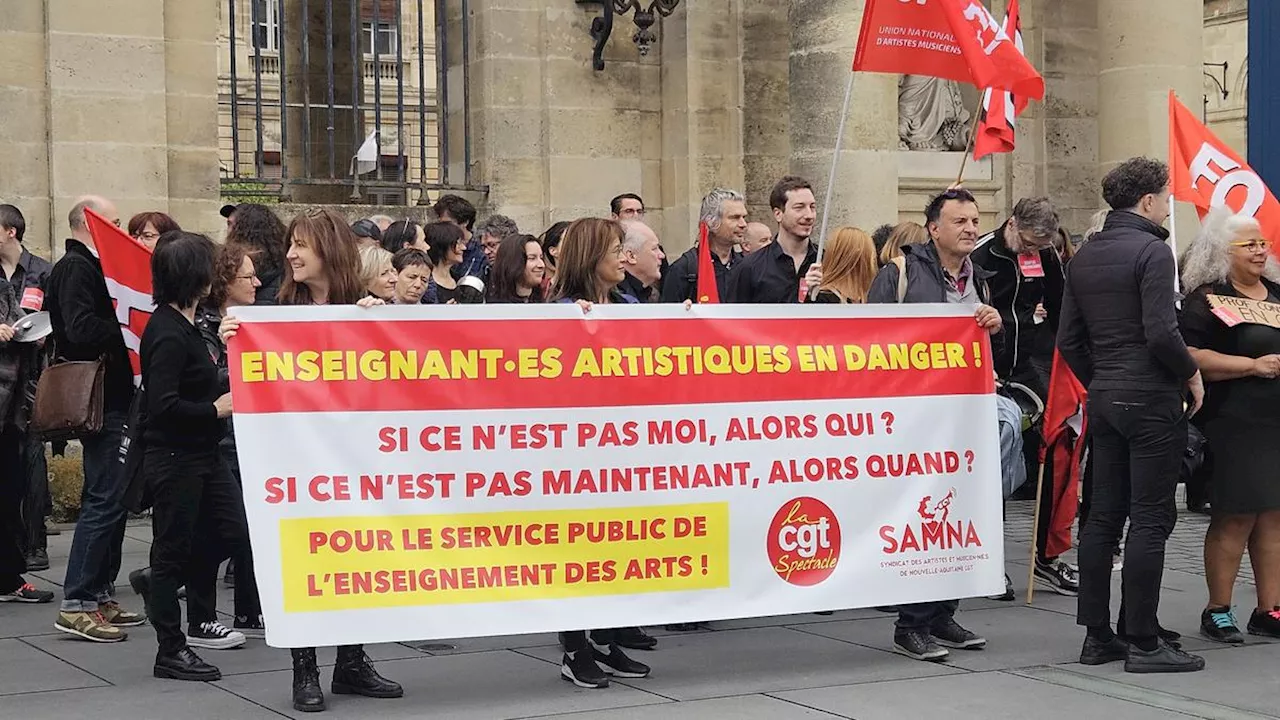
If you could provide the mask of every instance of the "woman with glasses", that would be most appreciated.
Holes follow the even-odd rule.
[[[332,211],[320,210],[294,217],[286,232],[287,246],[285,272],[278,299],[280,305],[320,306],[329,305],[353,305],[371,307],[384,304],[380,299],[369,297],[359,279],[359,260],[354,237],[344,219]],[[336,694],[353,694],[377,698],[397,698],[403,695],[402,686],[379,675],[361,645],[338,647],[331,689]],[[324,711],[326,704],[320,682],[316,648],[291,649],[293,664],[293,707],[300,712]],[[240,324],[237,318],[229,314],[221,323],[220,334],[224,342],[235,334]]]
[[[427,247],[427,254],[432,266],[427,288],[422,300],[423,304],[456,304],[458,293],[458,283],[452,275],[453,268],[463,262],[466,247],[466,243],[463,232],[457,225],[447,222],[435,222],[426,225],[425,236]]]
[[[1183,302],[1180,324],[1184,339],[1206,380],[1206,402],[1197,418],[1210,444],[1214,461],[1211,489],[1211,520],[1204,544],[1204,560],[1209,599],[1201,618],[1201,633],[1211,640],[1235,645],[1244,640],[1232,609],[1232,594],[1243,553],[1247,548],[1255,577],[1257,603],[1246,626],[1249,634],[1280,638],[1280,443],[1276,443],[1280,422],[1280,329],[1261,321],[1262,315],[1222,309],[1230,303],[1261,308],[1260,303],[1280,303],[1280,270],[1256,219],[1216,209],[1209,215],[1200,234],[1187,253],[1183,270],[1184,287],[1195,288]]]
[[[156,244],[160,237],[167,232],[181,229],[176,221],[166,214],[159,212],[144,212],[136,215],[131,218],[127,226],[129,235],[143,244],[149,249],[154,250]]]

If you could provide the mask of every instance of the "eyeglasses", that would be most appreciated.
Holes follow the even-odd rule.
[[[620,257],[624,254],[624,250],[623,246],[619,244],[619,245],[610,248],[610,253],[616,257]]]
[[[1270,247],[1270,241],[1263,239],[1258,240],[1238,241],[1230,243],[1230,246],[1245,249],[1250,253],[1264,252],[1268,251]]]
[[[153,241],[159,240],[160,234],[155,232],[145,232],[145,231],[133,236],[135,239]]]
[[[239,274],[233,277],[237,280],[252,280],[256,278],[256,274]]]

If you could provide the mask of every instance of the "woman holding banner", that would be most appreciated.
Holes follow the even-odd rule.
[[[550,301],[564,303],[576,302],[588,312],[594,304],[638,303],[637,299],[616,290],[625,275],[623,260],[623,228],[615,221],[597,218],[584,218],[573,222],[566,229],[560,242],[556,275],[551,290]],[[624,678],[643,678],[650,674],[649,666],[629,658],[617,643],[618,628],[587,632],[582,630],[561,632],[559,637],[564,651],[561,668],[562,678],[584,688],[604,688],[610,684],[606,674]]]
[[[1183,270],[1184,286],[1194,289],[1184,302],[1180,323],[1185,342],[1208,383],[1202,423],[1215,459],[1211,487],[1211,522],[1205,539],[1204,560],[1210,600],[1201,617],[1201,635],[1218,642],[1238,645],[1244,641],[1231,607],[1232,593],[1244,551],[1247,547],[1256,579],[1257,604],[1247,624],[1248,634],[1280,638],[1280,487],[1275,473],[1280,464],[1280,445],[1274,441],[1280,425],[1280,317],[1261,303],[1280,303],[1280,267],[1270,253],[1270,246],[1255,218],[1215,209],[1206,220],[1202,232],[1187,253]]]
[[[324,305],[351,304],[366,307],[384,304],[380,299],[368,296],[359,276],[360,265],[355,239],[343,218],[331,210],[315,210],[293,218],[286,232],[287,251],[284,275],[278,298],[280,305]],[[402,686],[379,675],[360,644],[338,647],[331,689],[336,694],[354,694],[378,698],[397,698],[403,695]],[[293,704],[295,709],[304,712],[317,712],[325,709],[325,699],[321,688],[315,648],[291,649],[293,660]],[[221,322],[220,333],[225,343],[239,328],[239,320],[229,315]]]

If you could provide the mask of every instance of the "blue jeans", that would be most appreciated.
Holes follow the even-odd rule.
[[[127,514],[119,500],[121,492],[119,450],[125,413],[107,411],[104,415],[103,430],[99,433],[82,439],[84,480],[80,512],[72,542],[64,585],[64,599],[60,608],[66,612],[95,612],[100,604],[112,600],[113,585],[121,564],[121,550]]]

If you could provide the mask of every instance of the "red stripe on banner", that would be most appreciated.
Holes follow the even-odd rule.
[[[647,319],[590,321],[578,319],[357,321],[244,323],[230,346],[235,413],[449,410],[602,406],[629,406],[980,394],[993,392],[989,339],[970,317],[941,318]]]

